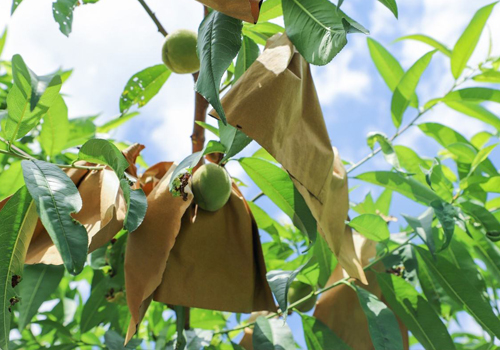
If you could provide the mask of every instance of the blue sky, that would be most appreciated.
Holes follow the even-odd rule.
[[[63,88],[71,117],[101,114],[99,121],[104,122],[117,114],[119,97],[128,79],[135,73],[147,67],[161,62],[160,52],[163,39],[136,0],[101,0],[98,4],[79,7],[75,12],[72,34],[67,38],[60,33],[52,17],[50,0],[25,0],[10,19],[10,0],[1,0],[0,13],[0,31],[9,26],[9,35],[3,58],[19,53],[36,73],[45,74],[62,67],[76,69]],[[360,34],[350,35],[348,45],[328,66],[312,68],[332,144],[338,147],[343,158],[355,162],[370,152],[365,137],[369,131],[381,131],[390,136],[395,132],[390,115],[391,93],[378,74],[369,56],[365,36]],[[345,0],[343,10],[371,30],[371,37],[379,41],[395,55],[406,70],[419,57],[430,50],[426,45],[408,41],[392,44],[393,40],[404,35],[420,33],[430,35],[452,47],[476,10],[491,0],[439,0],[399,1],[399,21],[387,9],[374,0]],[[116,138],[146,144],[144,156],[149,165],[164,160],[179,161],[189,154],[194,99],[192,77],[188,75],[172,75],[158,95],[145,107],[140,110],[141,114],[111,135]],[[196,29],[202,17],[202,6],[194,0],[173,1],[149,0],[149,4],[156,12],[167,31],[183,28]],[[452,79],[449,67],[449,60],[438,54],[433,59],[417,90],[421,102],[441,95],[451,87]],[[468,137],[484,129],[494,131],[491,127],[442,107],[438,107],[421,121],[434,121],[451,126]],[[434,157],[439,149],[435,142],[423,136],[418,128],[412,128],[395,143],[413,148],[423,156]],[[395,194],[393,202],[394,215],[402,212],[416,216],[425,209]],[[500,9],[496,7],[488,23],[493,36],[493,54],[500,55]],[[360,168],[360,172],[378,169],[390,169],[380,154]],[[380,193],[380,189],[363,185],[352,192],[351,200],[360,201],[368,192]],[[487,54],[487,35],[484,35],[471,61],[478,62]],[[281,220],[287,220],[265,198],[258,202]],[[237,164],[229,163],[232,175],[250,183]],[[301,333],[297,320],[293,316],[290,320],[295,335]],[[258,191],[254,186],[242,189],[249,199]],[[496,149],[491,156],[493,162],[500,165],[500,150]],[[416,110],[408,110],[403,125],[415,115]],[[257,149],[257,145],[252,145],[244,154],[249,154]],[[499,106],[491,105],[491,110],[500,115]],[[392,228],[394,232],[398,230],[397,222]],[[351,186],[361,184],[351,180]]]

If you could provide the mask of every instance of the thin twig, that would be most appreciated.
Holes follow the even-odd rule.
[[[328,286],[318,290],[291,304],[290,304],[288,308],[291,309],[301,304],[310,298],[316,296],[334,288],[342,284],[344,284],[352,278],[350,277],[346,277]],[[380,257],[376,258],[362,269],[365,271],[368,270],[376,264],[394,252],[404,246],[410,243],[413,238],[416,237],[416,233],[411,236],[407,240],[396,247],[388,251]],[[218,331],[213,334],[224,334],[236,331],[240,331],[246,328],[255,325],[256,321],[241,325],[231,329]],[[265,317],[268,319],[275,317],[279,315],[278,313],[271,313]]]
[[[164,36],[167,36],[168,34],[167,32],[159,21],[155,14],[146,3],[144,0],[138,0],[147,13],[151,18],[157,27],[159,32]]]
[[[102,170],[106,167],[104,166],[86,166],[74,164],[70,165],[51,163],[59,167],[60,168],[72,168],[76,169],[93,170]],[[28,155],[22,155],[18,153],[11,151],[4,150],[0,149],[0,154],[4,154],[10,156],[16,157],[25,160],[34,160],[37,159],[33,157]]]

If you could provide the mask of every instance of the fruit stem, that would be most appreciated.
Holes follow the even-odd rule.
[[[157,27],[158,28],[158,32],[160,32],[164,37],[168,35],[168,33],[167,32],[159,21],[155,14],[146,3],[144,0],[138,0],[139,2],[151,18]]]

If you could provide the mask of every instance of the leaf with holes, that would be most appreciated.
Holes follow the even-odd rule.
[[[171,72],[163,63],[147,68],[133,75],[127,83],[121,95],[119,103],[120,112],[123,113],[130,109],[133,105],[137,104],[139,108],[147,104],[159,91],[171,74]]]
[[[68,37],[72,30],[73,12],[77,5],[79,0],[57,0],[54,2],[52,7],[54,20],[59,24],[59,28],[62,33]]]

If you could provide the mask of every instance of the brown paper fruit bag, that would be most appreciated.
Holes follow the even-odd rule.
[[[275,303],[266,279],[266,271],[258,229],[248,206],[237,186],[233,184],[231,196],[226,205],[216,212],[210,212],[199,209],[193,223],[189,212],[182,217],[181,229],[168,259],[162,282],[154,294],[154,300],[170,304],[241,313],[248,313],[261,310],[276,311]]]
[[[87,173],[77,186],[82,198],[82,208],[79,213],[73,215],[73,217],[84,225],[87,231],[89,238],[89,253],[107,243],[122,229],[126,211],[126,206],[122,191],[121,191],[118,178],[112,170],[106,169],[97,171],[95,170]],[[63,263],[62,259],[46,230],[39,221],[35,232],[30,244],[26,258],[26,264],[36,264],[38,263],[58,265]],[[76,176],[82,174],[75,171]]]
[[[82,210],[72,216],[83,224],[87,231],[89,239],[89,253],[106,244],[122,229],[126,213],[126,204],[117,175],[109,168],[101,170],[91,170],[70,168],[64,170],[77,187],[82,198]],[[63,263],[62,258],[39,219],[24,262],[28,264],[36,264],[40,263],[58,265]],[[132,177],[137,177],[137,170],[135,164],[136,159],[145,146],[138,144],[133,144],[122,152],[130,165],[127,171]],[[95,165],[85,162],[77,162],[76,165]]]
[[[368,323],[365,315],[362,309],[356,293],[352,288],[346,285],[341,285],[323,293],[319,299],[316,308],[314,312],[314,316],[326,325],[354,350],[369,350],[374,349],[368,327]],[[357,253],[361,258],[363,266],[369,265],[371,259],[375,257],[376,251],[376,242],[370,241],[356,232],[354,234],[354,243]],[[368,285],[363,287],[382,301],[385,302],[374,272],[369,270],[366,274]],[[339,264],[326,284],[330,285],[343,278],[349,275],[343,270]],[[408,329],[398,320],[403,339],[403,344],[405,349],[409,349],[408,334]],[[381,263],[374,266],[375,269],[383,269],[383,264]]]
[[[257,23],[259,16],[262,0],[197,0],[201,3],[219,12],[223,13],[227,15],[247,22],[253,23]]]
[[[148,210],[143,223],[128,239],[125,263],[127,299],[132,318],[126,338],[127,342],[134,335],[152,298],[157,301],[169,304],[237,312],[251,312],[255,310],[276,310],[272,295],[265,277],[265,267],[257,227],[245,200],[234,184],[229,202],[219,211],[212,213],[199,209],[193,222],[193,197],[190,186],[186,186],[187,200],[172,196],[169,190],[170,178],[176,166],[164,161],[148,169],[141,178],[141,183],[144,188],[153,183],[157,183],[148,195]]]
[[[241,130],[267,150],[283,167],[290,175],[299,192],[303,196],[318,224],[318,229],[350,275],[366,282],[363,270],[359,268],[359,261],[353,264],[351,258],[357,259],[351,248],[351,244],[344,248],[341,246],[350,239],[343,234],[349,208],[347,178],[346,173],[337,150],[332,148],[316,92],[309,65],[297,51],[286,35],[278,34],[269,39],[264,51],[228,92],[222,100],[228,123]],[[216,112],[212,110],[210,114],[218,118]]]

